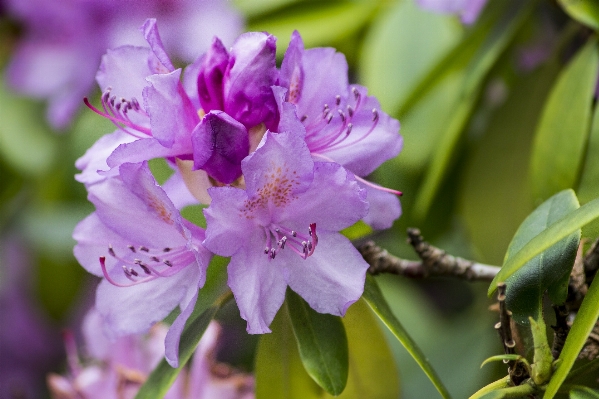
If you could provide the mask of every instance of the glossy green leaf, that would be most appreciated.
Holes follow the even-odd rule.
[[[570,399],[599,399],[599,390],[593,389],[586,387],[582,386],[578,386],[576,387],[570,391],[569,396],[570,394]]]
[[[589,334],[593,329],[599,317],[599,280],[595,279],[591,285],[584,299],[573,323],[560,356],[558,366],[547,387],[543,399],[552,399],[556,394],[563,382],[567,377],[571,369],[586,341]]]
[[[273,398],[288,399],[320,399],[324,391],[306,372],[301,360],[286,306],[282,306],[270,327],[273,333],[261,335],[258,345],[255,370],[256,380],[256,399],[269,399]]]
[[[599,67],[599,54],[596,40],[590,40],[586,44],[560,74],[546,102],[536,131],[531,158],[531,180],[534,197],[543,200],[564,189],[576,186],[583,163],[585,148],[588,139],[591,116],[591,109]]]
[[[566,300],[569,277],[579,245],[581,233],[577,230],[529,261],[507,279],[506,304],[516,322],[526,324],[530,315],[536,320],[542,308],[542,299],[546,290],[554,304],[561,304]],[[511,242],[505,256],[504,264],[508,263],[525,245],[542,232],[562,218],[580,207],[577,198],[573,190],[565,190],[553,196],[538,207],[522,222]]]
[[[379,318],[384,323],[422,369],[436,388],[443,398],[450,398],[450,395],[434,369],[426,357],[395,316],[383,296],[374,277],[367,275],[363,298],[368,304]]]
[[[56,135],[47,125],[44,119],[44,111],[40,104],[28,99],[16,96],[5,86],[3,76],[0,80],[0,119],[2,123],[0,127],[0,154],[5,162],[20,173],[29,176],[40,176],[47,172],[56,159],[58,148],[58,139]]]
[[[558,0],[558,2],[562,7],[571,17],[584,24],[596,30],[599,30],[599,2],[592,0]]]
[[[582,206],[576,210],[570,213],[555,223],[528,242],[525,246],[508,259],[494,279],[489,287],[488,294],[490,296],[495,292],[498,282],[505,281],[521,267],[527,262],[549,248],[554,244],[565,238],[587,224],[599,217],[599,198]]]
[[[343,393],[337,398],[344,399],[361,399],[365,398],[388,399],[398,399],[400,394],[398,373],[391,350],[383,333],[369,306],[362,299],[350,307],[342,319],[347,335],[349,347],[349,372],[347,385]],[[325,394],[324,398],[332,399],[331,395]]]
[[[436,149],[432,155],[431,162],[425,174],[423,182],[418,192],[414,210],[416,217],[422,218],[426,215],[445,176],[449,169],[460,138],[476,103],[485,77],[494,64],[532,11],[533,7],[533,2],[499,2],[504,9],[491,15],[497,15],[496,20],[490,16],[490,21],[481,20],[480,24],[484,27],[487,23],[492,27],[483,35],[484,39],[476,49],[468,61],[465,67],[458,67],[458,75],[462,81],[458,97],[445,99],[453,105],[453,109],[444,121],[445,127],[444,132],[436,144]],[[430,115],[437,114],[431,109]],[[476,32],[477,36],[481,32]]]
[[[208,269],[206,282],[201,291],[192,313],[187,321],[181,336],[179,351],[179,368],[172,368],[163,358],[152,372],[137,394],[135,399],[162,399],[179,374],[182,369],[192,356],[203,334],[216,313],[232,296],[226,285],[227,274],[226,269],[229,260],[215,255]]]
[[[335,1],[329,2],[311,3],[310,7],[289,7],[275,13],[269,14],[263,18],[258,18],[249,22],[248,31],[266,31],[277,37],[277,55],[282,56],[286,50],[292,33],[295,29],[299,31],[307,48],[315,47],[337,42],[352,35],[367,23],[375,13],[378,7],[378,1]]]
[[[309,304],[289,288],[286,295],[286,301],[301,360],[308,374],[323,388],[329,393],[336,396],[342,393],[347,383],[348,373],[348,347],[347,338],[343,324],[338,316],[320,313],[312,309]]]

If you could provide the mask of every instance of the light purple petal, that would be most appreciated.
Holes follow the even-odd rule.
[[[236,180],[241,174],[241,162],[249,153],[249,138],[246,128],[241,124],[222,111],[210,111],[192,133],[192,141],[194,157],[194,169],[203,169],[211,176],[222,183],[229,184]]]
[[[199,274],[198,267],[186,267],[175,275],[167,278],[160,278],[126,288],[114,286],[104,279],[98,287],[96,295],[96,307],[103,317],[106,324],[106,334],[114,337],[145,332],[155,323],[164,319],[182,300],[190,289],[197,289]]]
[[[297,197],[292,206],[282,209],[277,214],[273,221],[293,221],[296,228],[300,231],[306,231],[308,223],[316,223],[317,234],[320,229],[337,231],[350,226],[365,216],[368,211],[368,203],[366,199],[366,191],[361,188],[353,175],[336,163],[329,163],[315,162],[314,167],[314,179],[308,190]],[[301,226],[302,222],[306,226]]]
[[[296,134],[300,134],[305,138],[306,131],[304,126],[298,117],[296,111],[296,107],[294,104],[285,101],[288,91],[285,87],[277,86],[273,86],[272,88],[278,107],[280,119],[279,122],[277,132],[293,132]]]
[[[230,58],[224,81],[224,97],[225,111],[234,118],[244,124],[248,129],[261,123],[265,123],[268,128],[275,128],[277,120],[277,106],[270,87],[276,83],[278,73],[276,67],[276,39],[271,35],[264,33],[251,32],[240,35],[231,49]]]
[[[155,18],[148,18],[140,28],[152,51],[160,62],[161,66],[155,67],[153,69],[153,73],[166,73],[174,71],[175,69],[166,52],[159,34]]]
[[[287,284],[281,268],[276,262],[269,262],[263,248],[264,238],[262,234],[254,234],[246,240],[246,245],[233,255],[228,266],[228,284],[234,295],[242,318],[247,321],[247,332],[251,334],[258,334],[270,332],[269,326],[284,301]]]
[[[197,77],[197,91],[201,106],[206,113],[212,110],[224,110],[224,95],[223,80],[229,60],[229,54],[220,40],[215,37],[211,46],[203,57],[201,63],[201,68]]]
[[[288,48],[286,52],[281,66],[281,70],[279,79],[280,85],[288,88],[288,94],[287,101],[297,105],[301,97],[304,83],[304,72],[302,66],[302,55],[304,52],[304,45],[300,35],[297,31],[293,31],[291,39]]]
[[[171,367],[176,368],[179,366],[179,346],[181,335],[185,326],[186,322],[192,313],[196,303],[200,287],[199,286],[194,295],[187,305],[184,308],[180,314],[175,320],[169,329],[165,339],[165,358]]]
[[[120,144],[134,142],[134,138],[118,129],[115,133],[109,134],[103,136],[87,150],[85,154],[76,161],[75,166],[82,171],[80,174],[75,175],[75,179],[80,182],[86,184],[92,184],[106,178],[106,174],[99,174],[98,171],[108,171],[110,168],[107,163],[107,159]]]
[[[137,163],[156,158],[164,158],[173,157],[181,155],[181,149],[177,146],[173,146],[173,148],[163,147],[158,141],[153,138],[145,138],[122,144],[118,146],[108,158],[106,161],[107,165],[111,168],[117,167],[124,163]]]
[[[171,73],[151,75],[146,79],[152,86],[144,88],[144,100],[146,109],[150,116],[153,137],[159,141],[164,147],[172,148],[176,146],[183,154],[191,152],[191,133],[195,126],[199,122],[199,118],[184,90],[180,81],[181,70],[177,69]]]
[[[380,190],[367,185],[361,184],[361,186],[367,190],[367,200],[369,204],[368,214],[362,220],[374,229],[380,230],[390,228],[395,220],[399,218],[402,211],[399,197],[395,194]]]
[[[337,233],[331,232],[320,232],[319,237],[319,243],[313,254],[305,260],[293,255],[287,257],[287,268],[289,272],[289,286],[307,301],[313,309],[321,313],[329,313],[334,315],[343,316],[350,305],[359,299],[363,292],[366,273],[369,266],[348,239]]]
[[[182,175],[178,169],[175,170],[173,174],[162,186],[162,187],[172,201],[175,208],[180,209],[186,206],[198,204],[199,202],[192,194],[187,187]]]
[[[112,95],[130,100],[134,98],[141,100],[144,88],[149,85],[145,78],[152,73],[148,66],[148,60],[150,56],[150,49],[143,47],[123,46],[112,50],[109,49],[103,57],[98,71],[96,75],[96,79],[102,91],[110,87]]]

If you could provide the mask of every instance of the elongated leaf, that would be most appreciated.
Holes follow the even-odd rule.
[[[295,29],[299,31],[307,48],[318,46],[338,41],[351,35],[359,30],[375,13],[378,7],[378,1],[336,1],[329,2],[312,3],[311,7],[288,7],[276,13],[270,14],[263,18],[255,19],[249,23],[248,30],[255,31],[267,31],[278,38],[277,47],[277,52],[279,56],[283,55],[288,45],[291,34]]]
[[[446,128],[437,145],[430,164],[418,193],[414,213],[417,217],[422,218],[426,215],[443,180],[450,166],[456,148],[462,133],[477,100],[484,79],[488,72],[530,14],[533,8],[533,2],[501,2],[502,5],[508,4],[500,14],[499,21],[491,21],[492,27],[485,37],[484,41],[470,59],[466,67],[461,69],[462,79],[462,89],[451,113],[445,122]]]
[[[443,398],[450,398],[450,395],[430,363],[417,345],[394,315],[382,294],[374,277],[367,275],[363,297],[375,313],[410,354],[429,378]]]
[[[576,256],[581,234],[579,229],[526,263],[506,281],[507,287],[507,296],[506,301],[515,321],[522,324],[527,324],[529,315],[536,320],[542,308],[542,299],[545,291],[549,290],[549,296],[553,303],[560,304],[566,300],[569,277]],[[532,239],[560,219],[579,208],[577,197],[572,190],[565,190],[550,198],[538,207],[523,221],[513,238],[506,253],[504,263],[506,263]]]
[[[595,198],[599,197],[599,184],[596,183],[599,181],[599,157],[596,155],[599,154],[599,107],[596,106],[593,118],[591,130],[587,147],[585,162],[583,167],[579,185],[577,192],[580,202],[585,203]]]
[[[552,399],[555,395],[563,382],[567,377],[572,367],[585,343],[588,336],[594,327],[599,317],[599,280],[595,279],[591,285],[585,297],[577,314],[559,358],[560,362],[547,387],[543,399]]]
[[[323,388],[329,393],[336,396],[343,392],[347,382],[348,372],[348,349],[347,338],[343,324],[339,317],[327,314],[318,313],[296,293],[288,288],[286,296],[286,301],[293,329],[297,342],[300,357],[308,374]]]
[[[588,139],[591,114],[591,109],[599,65],[599,54],[596,40],[590,40],[560,74],[546,102],[536,131],[531,160],[531,178],[534,197],[544,200],[560,190],[576,186],[580,171],[583,163],[585,147]]]
[[[278,398],[283,399],[320,399],[323,392],[322,388],[308,375],[301,361],[288,313],[287,307],[283,306],[279,311],[270,327],[273,333],[262,335],[258,345],[255,370],[256,380],[256,399],[262,399]]]
[[[185,365],[191,357],[208,325],[222,305],[231,297],[226,284],[226,267],[228,259],[215,256],[210,264],[206,282],[200,293],[192,314],[187,321],[181,337],[179,349],[179,368],[172,368],[164,358],[152,372],[137,394],[135,399],[162,399]]]
[[[485,386],[469,397],[469,399],[479,399],[484,397],[488,394],[510,386],[511,380],[509,376],[493,382]]]
[[[400,395],[398,373],[392,353],[386,339],[369,307],[365,301],[361,299],[350,307],[342,320],[347,334],[349,347],[349,373],[347,386],[338,399],[361,399],[365,398],[388,399],[397,399]],[[323,399],[333,399],[330,395],[326,394]]]
[[[575,387],[574,389],[570,391],[569,396],[570,394],[570,399],[599,399],[599,390],[591,389],[587,387],[579,386],[581,387]]]
[[[570,213],[555,223],[528,242],[522,249],[515,254],[504,264],[499,272],[491,283],[488,292],[489,297],[495,292],[498,282],[505,281],[521,267],[527,262],[556,243],[565,238],[577,230],[599,217],[599,198],[582,206],[576,210]]]
[[[558,0],[558,2],[562,7],[571,17],[588,26],[596,30],[599,30],[599,3],[593,0]]]

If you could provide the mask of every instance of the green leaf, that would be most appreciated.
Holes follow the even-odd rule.
[[[505,354],[503,355],[498,355],[487,358],[481,365],[481,368],[488,363],[496,361],[511,360],[515,361],[523,359],[524,361],[527,360],[520,355],[514,354]]]
[[[168,179],[170,177],[173,175],[174,171],[172,167],[170,167],[165,158],[155,158],[148,161],[148,165],[154,177],[159,185],[163,185]]]
[[[595,279],[589,288],[573,323],[559,358],[557,369],[553,375],[546,389],[543,399],[552,399],[568,375],[586,341],[589,334],[593,329],[599,317],[599,280]]]
[[[599,399],[599,390],[595,390],[587,387],[581,386],[577,386],[569,392],[570,398],[571,399]]]
[[[585,203],[595,198],[599,197],[599,184],[596,183],[599,181],[599,157],[596,156],[599,154],[599,107],[596,105],[586,153],[585,162],[582,171],[580,181],[577,192],[580,202]]]
[[[549,296],[553,303],[560,304],[565,301],[567,294],[567,287],[570,274],[578,248],[581,234],[578,229],[526,263],[507,279],[506,303],[512,314],[515,321],[521,324],[527,324],[529,315],[537,319],[542,308],[542,299],[545,291],[549,290]],[[550,198],[534,210],[520,225],[509,246],[505,256],[504,264],[510,262],[512,257],[516,254],[530,241],[559,220],[579,208],[577,197],[572,190],[565,190]]]
[[[493,382],[485,386],[469,397],[469,399],[479,399],[484,397],[488,398],[488,393],[494,395],[494,392],[500,390],[504,388],[510,387],[511,383],[511,378],[508,376]]]
[[[263,399],[319,399],[323,393],[322,389],[306,372],[300,357],[286,306],[282,306],[270,327],[273,333],[261,335],[256,356],[255,374],[256,378],[256,399]]]
[[[0,154],[3,160],[20,173],[29,176],[40,176],[48,171],[56,159],[58,151],[58,138],[47,125],[44,119],[43,112],[40,104],[26,98],[18,97],[5,86],[3,77],[0,77],[0,119],[3,123],[0,127]]]
[[[394,399],[399,398],[400,394],[398,373],[390,347],[371,310],[362,298],[350,307],[342,320],[347,334],[349,347],[349,372],[347,385],[343,393],[337,398],[344,399],[361,399],[365,398],[388,399]],[[324,398],[332,399],[331,395],[325,394]]]
[[[534,197],[544,200],[560,190],[575,187],[577,183],[583,162],[586,144],[588,139],[592,105],[599,65],[599,56],[596,40],[590,40],[586,44],[560,74],[546,102],[536,131],[531,158],[531,180]]]
[[[562,7],[571,17],[584,24],[596,30],[599,30],[599,3],[594,0],[558,0],[558,2]]]
[[[292,33],[295,29],[299,31],[307,48],[324,45],[333,42],[337,42],[354,34],[370,20],[378,8],[378,1],[332,1],[312,3],[307,7],[301,5],[284,8],[279,12],[267,15],[263,18],[258,18],[249,22],[248,31],[266,31],[277,37],[277,55],[282,56],[286,50]]]
[[[533,238],[508,260],[502,267],[500,271],[495,277],[488,290],[489,297],[495,292],[498,282],[505,281],[521,267],[527,262],[553,245],[568,236],[595,219],[599,218],[599,198],[582,206],[576,210],[570,213]]]
[[[206,329],[218,310],[232,297],[226,285],[227,274],[226,269],[229,259],[215,256],[209,266],[205,285],[201,290],[192,313],[187,321],[181,336],[179,351],[179,368],[172,368],[164,358],[152,372],[137,394],[135,399],[158,399],[163,398],[185,365],[189,361]]]
[[[356,240],[364,237],[372,233],[374,231],[371,227],[361,220],[353,225],[341,231],[344,236],[351,240]]]
[[[208,205],[202,204],[192,205],[186,206],[181,209],[181,216],[192,223],[205,229],[207,223],[204,215],[203,210],[208,207]]]
[[[532,11],[534,2],[505,2],[500,2],[503,10],[491,14],[490,21],[482,19],[480,23],[481,28],[473,31],[472,36],[476,37],[483,34],[484,39],[470,57],[462,55],[461,57],[468,60],[466,66],[454,65],[454,78],[460,80],[460,89],[456,97],[444,99],[454,106],[443,121],[445,128],[440,138],[436,143],[436,149],[432,155],[431,162],[425,174],[423,182],[418,192],[415,207],[413,211],[417,218],[422,218],[426,215],[445,176],[449,169],[460,138],[477,101],[485,77]],[[461,51],[468,53],[470,47],[478,44],[474,39],[470,39]],[[430,109],[429,116],[438,113]],[[486,32],[488,24],[491,28]],[[497,14],[497,21],[493,18]],[[411,98],[406,106],[410,105]]]
[[[329,393],[336,396],[342,393],[347,383],[348,373],[348,349],[347,338],[343,324],[338,316],[319,313],[314,310],[297,294],[288,288],[286,296],[286,301],[292,325],[301,359],[308,374],[323,388]]]
[[[378,286],[374,277],[367,275],[363,298],[368,304],[379,318],[384,323],[422,369],[431,381],[443,398],[450,398],[450,395],[426,357],[395,316],[391,310]]]

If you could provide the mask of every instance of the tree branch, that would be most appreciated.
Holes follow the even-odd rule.
[[[444,276],[455,277],[471,281],[491,281],[499,271],[499,267],[477,263],[472,261],[446,254],[443,250],[433,246],[424,240],[418,229],[410,228],[408,232],[408,240],[422,261],[405,260],[390,254],[386,250],[379,247],[373,242],[369,241],[357,248],[370,267],[367,271],[374,275],[382,273],[390,273],[415,278],[424,278],[434,276]]]

